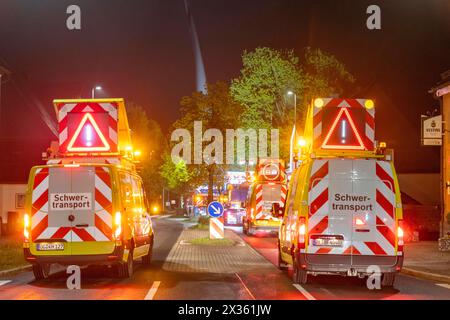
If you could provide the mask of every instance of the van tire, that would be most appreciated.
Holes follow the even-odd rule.
[[[50,273],[50,264],[41,265],[37,264],[32,265],[32,269],[34,276],[36,280],[42,280],[47,279]]]
[[[247,229],[248,223],[246,219],[243,221],[243,233],[246,235],[248,235],[248,227]]]
[[[278,260],[277,265],[279,270],[286,270],[288,269],[288,265],[282,260],[280,248],[278,245]]]
[[[147,265],[147,266],[151,264],[152,259],[153,247],[153,237],[151,237],[150,241],[150,245],[148,254],[142,257],[141,260],[143,265]]]
[[[298,267],[298,265],[295,259],[293,258],[294,259],[293,270],[293,282],[296,284],[307,284],[308,280],[308,278],[307,271]]]
[[[246,235],[249,236],[253,236],[254,234],[254,228],[251,227],[251,223],[247,221]]]
[[[118,277],[123,279],[130,278],[133,274],[134,269],[133,250],[130,250],[128,256],[126,263],[122,263],[118,264],[117,269]]]
[[[396,273],[383,273],[382,277],[382,281],[381,283],[382,287],[393,287],[394,285],[395,280],[396,276]]]

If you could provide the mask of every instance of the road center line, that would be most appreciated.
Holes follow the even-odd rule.
[[[450,284],[435,284],[438,286],[444,287],[445,288],[450,289]]]
[[[0,286],[2,286],[11,282],[11,280],[0,280]]]
[[[309,300],[316,300],[308,291],[299,284],[293,284],[294,287],[298,290]]]
[[[150,289],[144,299],[145,300],[153,300],[154,297],[160,285],[161,281],[154,281],[151,288]]]
[[[235,274],[245,289],[248,294],[251,298],[252,300],[256,300],[255,296],[253,295],[249,289],[245,284],[242,279],[238,274],[239,273],[235,273]]]

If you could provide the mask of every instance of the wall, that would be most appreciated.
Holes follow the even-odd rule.
[[[443,156],[443,174],[444,172],[443,182],[444,208],[445,221],[443,224],[442,235],[446,235],[450,231],[450,227],[448,219],[448,214],[450,211],[450,147],[450,138],[449,134],[450,126],[450,94],[446,94],[443,98],[443,127],[444,131],[443,148],[444,153]]]
[[[423,205],[428,205],[435,206],[440,204],[440,173],[418,173],[410,174],[406,173],[404,174],[398,174],[398,177],[401,191],[409,196]]]
[[[21,218],[24,212],[24,208],[16,208],[16,194],[25,194],[27,185],[25,184],[0,184],[0,215],[2,222],[1,234],[7,231],[6,225],[8,222],[8,211],[14,211],[19,212]]]

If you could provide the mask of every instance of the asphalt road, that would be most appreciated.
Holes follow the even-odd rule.
[[[120,279],[114,278],[111,271],[103,267],[83,269],[82,274],[81,290],[68,290],[66,286],[67,275],[63,268],[55,269],[47,280],[35,281],[31,272],[22,272],[16,275],[0,278],[0,299],[80,299],[84,300],[99,299],[174,299],[190,299],[194,300],[209,299],[249,300],[256,299],[417,299],[450,299],[450,286],[444,287],[431,282],[403,275],[399,276],[394,289],[375,291],[368,290],[363,280],[334,277],[315,277],[310,285],[294,286],[290,277],[290,272],[279,271],[274,265],[261,271],[257,266],[239,273],[179,272],[167,271],[162,267],[183,229],[183,224],[169,219],[154,219],[156,238],[155,242],[153,264],[148,267],[138,264],[133,277],[129,279]],[[242,238],[270,262],[276,264],[276,237],[247,237],[241,234]]]
[[[366,280],[362,279],[334,276],[309,276],[310,283],[300,286],[309,299],[324,300],[362,299],[375,300],[383,299],[404,300],[418,299],[427,300],[435,300],[450,299],[450,285],[430,281],[416,278],[410,276],[399,274],[397,276],[394,288],[384,288],[381,290],[369,290],[366,285]],[[269,261],[276,265],[277,261],[277,240],[276,236],[268,234],[260,234],[252,237],[246,236],[238,231],[241,237]],[[286,277],[292,277],[291,269],[285,273]]]

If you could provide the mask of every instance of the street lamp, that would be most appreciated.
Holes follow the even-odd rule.
[[[96,86],[92,88],[91,93],[92,99],[96,98],[95,97],[95,93],[96,89],[98,91],[102,90],[102,87],[100,86]]]
[[[295,97],[294,98],[294,122],[291,136],[290,143],[290,172],[294,171],[293,170],[293,153],[294,141],[296,133],[296,106],[297,98],[296,93],[293,92],[293,91],[289,91],[288,90],[287,95]]]

